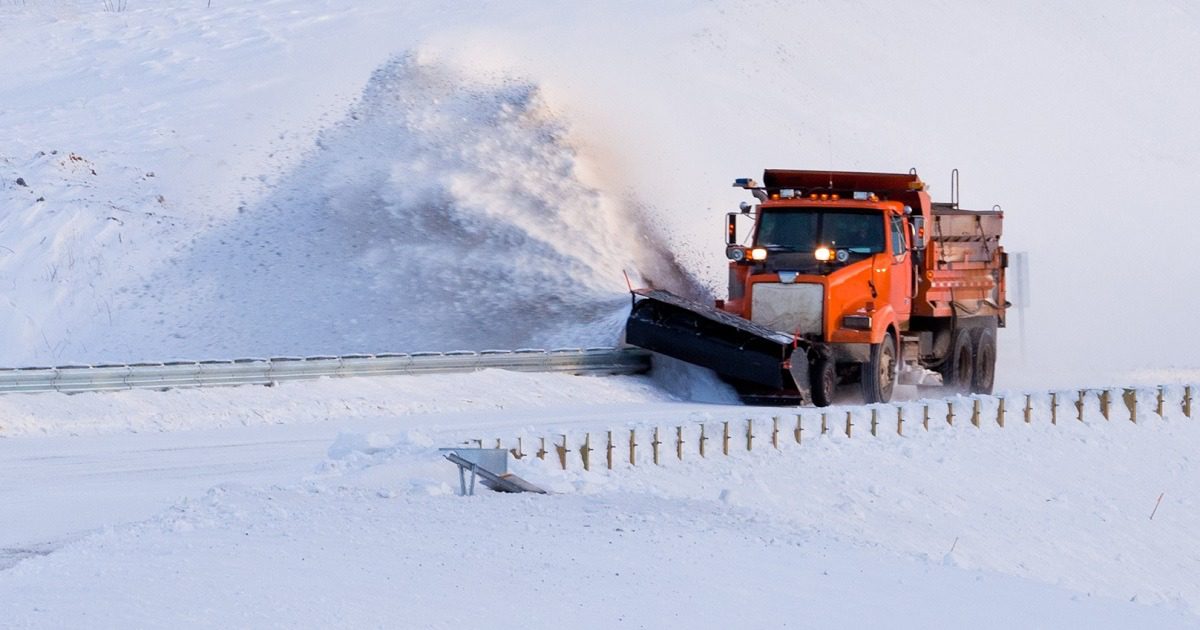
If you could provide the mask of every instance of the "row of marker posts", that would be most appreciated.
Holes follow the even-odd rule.
[[[562,470],[568,469],[568,453],[578,452],[584,470],[591,470],[593,465],[592,453],[599,449],[603,452],[604,466],[611,471],[620,459],[636,467],[639,438],[650,437],[651,461],[657,465],[672,451],[678,461],[685,455],[684,425],[680,425],[665,433],[657,427],[647,430],[630,429],[627,437],[611,430],[604,432],[604,441],[593,448],[592,433],[585,433],[583,443],[571,450],[566,434],[548,442],[546,437],[538,438],[538,449],[532,453],[525,452],[523,438],[517,438],[515,447],[509,450],[519,460],[531,454],[543,460],[552,453],[556,455]],[[719,452],[726,456],[744,440],[745,451],[752,451],[756,443],[755,419],[745,419],[744,430],[729,421],[720,421],[721,431],[719,436],[708,436],[708,423],[699,423],[698,453],[701,458],[707,457],[712,449],[707,443],[714,439],[719,440]],[[1106,421],[1112,418],[1114,389],[1078,390],[1074,403],[1077,420],[1083,422],[1088,395],[1093,393],[1097,397],[1101,414]],[[779,450],[781,438],[789,433],[796,444],[803,444],[802,414],[794,414],[795,426],[785,426],[779,416],[772,418],[769,440],[771,447]],[[830,411],[820,413],[820,434],[825,435],[832,430],[842,429],[847,439],[854,436],[854,409],[845,412],[844,427],[831,425]],[[1137,388],[1122,388],[1121,395],[1132,422],[1138,422],[1139,399]],[[1060,406],[1064,406],[1060,392],[1049,392],[1050,423],[1058,424]],[[876,437],[882,424],[881,411],[887,407],[873,406],[870,410],[870,434]],[[1181,409],[1185,417],[1192,418],[1193,388],[1187,385],[1180,401]],[[982,399],[972,398],[970,422],[980,428],[982,420]],[[1164,387],[1158,386],[1155,399],[1155,412],[1160,418],[1165,416],[1166,396]],[[896,433],[903,436],[906,420],[904,406],[894,404]],[[1006,426],[1007,398],[997,397],[996,422],[1000,427]],[[1027,393],[1024,397],[1023,420],[1028,424],[1033,420],[1033,395]],[[931,407],[943,402],[924,402],[922,409],[921,426],[928,432],[931,416]],[[948,425],[955,426],[956,418],[954,400],[947,400],[945,418]],[[503,448],[501,439],[495,439],[496,448]],[[482,447],[484,440],[473,440]]]

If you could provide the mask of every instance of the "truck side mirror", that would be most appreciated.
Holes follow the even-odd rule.
[[[926,246],[924,217],[920,216],[913,216],[911,220],[913,231],[913,236],[912,241],[914,250],[923,251]]]
[[[727,213],[727,226],[726,243],[731,246],[736,244],[737,238],[737,219],[738,213],[729,212],[731,213]]]

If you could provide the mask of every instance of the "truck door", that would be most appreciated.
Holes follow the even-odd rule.
[[[891,257],[891,266],[889,276],[889,300],[901,321],[906,321],[911,314],[912,306],[913,266],[910,262],[909,244],[907,238],[908,231],[905,224],[905,218],[898,214],[890,214],[889,244]]]

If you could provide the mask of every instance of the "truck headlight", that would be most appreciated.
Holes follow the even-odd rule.
[[[845,315],[842,320],[842,324],[844,328],[869,331],[872,327],[872,321],[870,316],[864,315]]]
[[[818,247],[814,253],[816,260],[826,262],[834,259],[834,253],[829,247]]]
[[[764,248],[753,248],[750,253],[750,257],[752,260],[759,261],[766,260],[768,251]]]

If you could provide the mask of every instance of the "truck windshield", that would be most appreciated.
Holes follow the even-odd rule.
[[[821,246],[847,250],[855,254],[872,254],[884,251],[885,239],[883,216],[878,211],[826,210],[815,208],[797,208],[793,209],[774,209],[763,212],[759,218],[757,240],[757,246],[780,251],[812,252]]]

